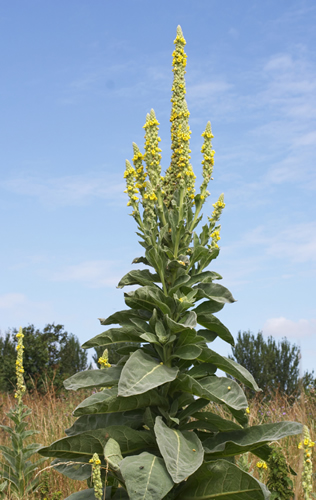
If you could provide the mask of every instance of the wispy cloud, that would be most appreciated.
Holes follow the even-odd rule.
[[[1,181],[0,186],[7,191],[17,194],[38,198],[42,204],[52,206],[63,206],[80,205],[88,203],[92,198],[102,198],[112,203],[114,203],[118,198],[123,196],[124,184],[115,177],[110,175],[101,175],[91,173],[84,175],[71,175],[52,178],[45,178],[25,176],[17,177]]]
[[[308,319],[301,319],[297,321],[293,321],[288,319],[284,317],[279,317],[277,318],[271,318],[266,321],[263,326],[262,330],[264,335],[271,336],[279,338],[286,337],[292,339],[300,340],[301,338],[310,337],[313,335],[316,335],[316,319],[306,320]]]
[[[59,270],[51,274],[49,278],[53,281],[70,282],[78,282],[92,288],[107,287],[116,287],[122,276],[122,264],[121,262],[106,260],[89,260],[91,261],[86,261],[73,265],[65,266]]]

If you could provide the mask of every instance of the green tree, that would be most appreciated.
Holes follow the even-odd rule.
[[[87,370],[87,353],[81,348],[77,337],[64,331],[64,325],[55,325],[54,323],[46,325],[43,331],[36,329],[33,324],[23,328],[25,352],[24,359],[24,376],[27,389],[32,390],[35,386],[40,392],[45,392],[46,384],[47,380],[53,382],[54,388],[57,390],[61,389],[63,381],[66,377],[70,376],[78,371]],[[4,337],[0,337],[0,380],[2,390],[9,392],[13,391],[16,383],[15,375],[16,337],[17,329],[6,332]]]
[[[291,396],[297,394],[300,389],[300,375],[299,371],[300,357],[300,349],[296,344],[291,345],[289,341],[285,338],[278,342],[271,336],[266,339],[263,338],[263,334],[259,331],[256,336],[249,331],[241,333],[239,330],[235,345],[232,349],[233,356],[228,356],[246,368],[253,376],[262,390],[265,396],[274,393],[278,390],[282,393]],[[313,374],[306,372],[303,378],[303,386],[305,387],[311,384],[313,380]],[[246,389],[249,396],[255,393],[249,389]]]

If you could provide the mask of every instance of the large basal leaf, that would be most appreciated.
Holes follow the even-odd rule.
[[[105,319],[103,318],[99,318],[100,323],[104,326],[114,324],[119,324],[122,326],[127,325],[132,325],[132,319],[140,319],[147,320],[151,317],[151,313],[145,310],[133,310],[127,309],[129,310],[123,310],[117,312]]]
[[[84,415],[78,418],[70,428],[65,430],[65,432],[68,436],[72,436],[86,431],[100,429],[105,428],[109,426],[116,425],[127,425],[132,428],[136,429],[140,428],[143,422],[143,418],[144,410],[135,410],[119,413],[95,414],[91,415]]]
[[[94,337],[82,345],[82,348],[89,348],[93,347],[104,346],[114,343],[136,342],[140,343],[139,333],[134,325],[129,326],[124,326],[121,328],[112,328]]]
[[[242,390],[237,383],[230,379],[223,377],[211,376],[204,379],[196,380],[188,375],[184,374],[180,374],[174,383],[172,388],[174,392],[181,390],[218,403],[227,405],[230,408],[237,410],[245,410],[248,406],[247,400]]]
[[[129,496],[131,500],[142,500],[146,499],[151,500],[160,500],[164,498],[167,493],[171,490],[174,484],[165,466],[163,459],[149,453],[144,452],[137,456],[126,457],[120,464],[120,469],[126,485]]]
[[[154,429],[159,449],[166,465],[168,471],[175,483],[179,483],[195,472],[201,465],[203,461],[204,453],[203,447],[201,442],[194,432],[186,431],[182,432],[176,429],[171,429],[163,422],[162,417],[156,417],[155,425]]]
[[[202,326],[215,333],[223,340],[234,346],[234,339],[229,331],[220,321],[220,320],[213,315],[211,310],[208,310],[208,301],[199,305],[195,310],[197,317],[197,322]]]
[[[121,412],[133,410],[140,408],[145,408],[149,406],[164,406],[165,402],[158,393],[157,391],[152,391],[135,396],[127,397],[120,397],[117,392],[117,388],[110,389],[106,389],[91,396],[86,399],[81,403],[78,406],[73,413],[74,416],[78,416],[101,413],[108,413]]]
[[[147,431],[139,431],[132,429],[127,426],[110,426],[105,429],[100,429],[93,431],[89,431],[74,436],[63,438],[54,442],[50,446],[41,448],[38,452],[44,456],[76,461],[77,457],[81,463],[87,460],[87,464],[94,453],[98,453],[100,459],[103,455],[104,447],[108,439],[111,438],[118,442],[120,446],[122,454],[133,453],[151,447],[155,446],[155,441],[151,433]]]
[[[146,269],[141,270],[133,270],[128,273],[122,278],[116,288],[122,288],[125,286],[133,285],[150,286],[154,286],[154,283],[158,283],[162,281],[161,280],[158,274],[154,274]]]
[[[258,392],[261,391],[253,377],[249,371],[235,361],[225,357],[218,354],[214,351],[208,348],[203,348],[201,354],[197,358],[199,361],[211,363],[215,365],[220,369],[236,378],[247,386],[253,389]]]
[[[215,499],[226,500],[268,500],[270,496],[268,489],[249,474],[243,471],[233,464],[225,460],[218,460],[215,462],[205,463],[194,475],[189,478],[180,491],[175,500],[211,500]]]
[[[271,442],[279,440],[286,436],[300,434],[303,428],[302,424],[294,422],[278,422],[280,423],[265,424],[228,432],[219,433],[203,442],[204,449],[209,458],[216,456],[232,456],[254,450],[254,449]]]
[[[103,387],[107,387],[115,385],[118,383],[122,369],[123,368],[118,366],[116,367],[114,366],[106,369],[96,370],[88,370],[79,372],[64,381],[64,387],[68,390],[73,390],[75,391],[82,388]]]
[[[139,349],[139,350],[132,354],[124,366],[121,375],[118,386],[118,395],[124,397],[132,396],[144,393],[156,387],[172,381],[176,378],[178,372],[178,368],[174,368],[168,367],[160,363]]]
[[[236,302],[229,290],[223,286],[219,284],[209,283],[200,283],[192,289],[198,290],[197,301],[203,298],[207,298],[213,301],[224,304],[227,303],[231,303]]]
[[[165,296],[161,289],[147,286],[144,286],[136,290],[125,294],[124,295],[125,301],[126,305],[127,305],[133,309],[144,309],[152,312],[154,308],[159,308],[164,314],[168,314],[170,315],[173,308],[173,299]]]

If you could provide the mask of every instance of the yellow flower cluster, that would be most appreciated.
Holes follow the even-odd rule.
[[[92,478],[94,489],[95,498],[98,500],[102,500],[103,496],[103,488],[101,478],[101,470],[100,466],[101,462],[97,453],[94,453],[92,459],[88,460],[90,461],[88,462],[92,464]]]
[[[299,443],[298,448],[304,450],[304,460],[302,478],[302,485],[304,493],[304,499],[311,499],[310,495],[313,490],[313,482],[312,478],[313,474],[312,457],[312,449],[316,443],[310,439],[310,435],[308,427],[304,425],[303,436],[304,438],[302,442]]]
[[[266,469],[268,468],[266,463],[263,461],[258,461],[256,464],[256,466],[260,469]]]
[[[221,239],[220,236],[220,226],[218,226],[218,229],[217,229],[211,234],[212,242],[211,246],[215,248],[219,248],[218,244],[216,243]]]
[[[224,196],[225,195],[221,194],[217,202],[213,204],[214,209],[212,214],[211,217],[208,218],[211,223],[214,224],[218,221],[221,215],[222,211],[225,206],[224,200]]]
[[[15,394],[15,398],[17,399],[19,404],[21,403],[23,395],[26,391],[26,387],[24,381],[23,372],[24,374],[23,361],[23,349],[24,351],[23,340],[24,336],[21,326],[16,336],[18,338],[18,342],[16,347],[17,353],[16,367],[17,387]]]
[[[170,119],[171,123],[171,146],[172,152],[170,165],[166,172],[164,185],[166,194],[165,200],[168,207],[175,191],[178,187],[186,188],[186,193],[189,198],[194,199],[195,174],[190,163],[191,153],[189,143],[191,132],[189,126],[189,113],[185,99],[186,90],[185,85],[185,69],[187,56],[184,51],[185,40],[180,26],[177,27],[177,36],[175,40],[175,49],[173,53],[173,67],[174,77],[172,89],[173,94],[171,99],[172,105],[171,115]]]
[[[108,361],[108,349],[105,349],[102,355],[98,360],[98,362],[101,366],[101,369],[107,368],[111,367],[111,365]]]
[[[214,163],[214,156],[215,152],[212,147],[211,139],[214,137],[211,130],[211,125],[209,121],[206,126],[205,130],[202,134],[202,137],[204,137],[204,142],[202,146],[201,151],[203,155],[203,159],[202,163],[203,167],[203,181],[200,189],[202,200],[204,197],[209,195],[209,192],[207,191],[207,187],[212,175]]]
[[[147,172],[148,172],[149,179],[154,189],[160,188],[161,180],[160,176],[161,170],[160,162],[161,158],[161,150],[159,147],[159,143],[161,140],[158,134],[159,126],[158,128],[159,123],[156,117],[154,110],[152,109],[146,117],[146,122],[144,126],[145,130],[145,150],[144,159],[146,163]]]
[[[126,189],[124,192],[128,194],[129,198],[127,205],[128,206],[132,205],[132,207],[137,209],[137,204],[138,198],[135,193],[138,193],[138,188],[136,188],[135,182],[136,172],[134,168],[133,168],[128,160],[126,160],[126,169],[124,173],[124,177],[126,180]]]

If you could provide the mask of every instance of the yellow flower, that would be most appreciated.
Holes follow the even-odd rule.
[[[245,414],[250,414],[250,410],[248,406],[245,411],[247,413]]]

